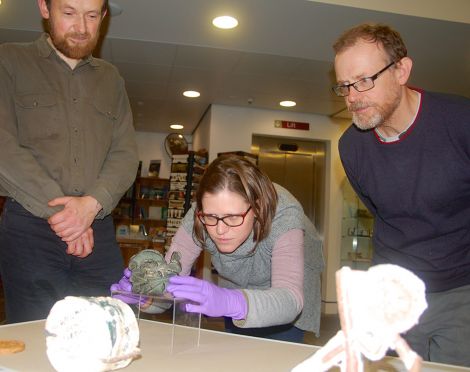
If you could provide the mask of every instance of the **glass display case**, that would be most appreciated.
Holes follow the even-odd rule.
[[[342,228],[341,251],[341,266],[348,266],[354,269],[362,269],[366,270],[370,267],[373,251],[372,241],[373,227],[374,220],[372,215],[358,197],[349,182],[346,179],[343,186],[343,207]]]

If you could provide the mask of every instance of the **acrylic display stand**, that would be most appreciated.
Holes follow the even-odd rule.
[[[137,320],[139,321],[142,313],[145,312],[141,305],[151,298],[152,302],[152,308],[158,307],[162,309],[158,313],[172,312],[171,318],[173,327],[171,341],[170,345],[168,345],[170,353],[175,354],[198,348],[200,343],[201,313],[190,313],[185,310],[185,305],[192,302],[185,299],[179,298],[173,298],[168,292],[160,296],[136,294],[137,293],[122,291],[112,291],[112,296],[125,296],[128,298],[134,298],[137,304],[129,305],[135,312]]]

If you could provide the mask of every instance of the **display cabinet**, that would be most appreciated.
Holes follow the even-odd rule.
[[[143,249],[156,249],[163,252],[165,243],[168,202],[169,179],[153,177],[137,177],[131,188],[128,191],[121,199],[113,212],[113,217],[116,228],[116,237],[122,251],[124,259],[127,263],[129,258],[134,254]]]
[[[352,188],[349,182],[345,181],[343,188],[343,205],[342,228],[341,251],[341,266],[348,266],[354,269],[368,269],[371,264],[373,249],[372,243],[373,225],[374,222],[373,217],[358,197]]]

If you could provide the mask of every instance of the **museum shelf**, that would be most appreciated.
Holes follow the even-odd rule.
[[[348,266],[354,269],[362,269],[366,270],[370,267],[373,253],[372,239],[374,218],[373,217],[358,197],[349,183],[346,180],[343,189],[343,207],[342,226],[341,249],[341,266]]]
[[[207,151],[189,151],[189,153],[173,155],[172,160],[170,178],[170,186],[168,196],[167,229],[166,236],[165,251],[169,249],[173,237],[180,226],[185,215],[190,208],[200,181],[208,162],[208,155]],[[204,256],[202,253],[193,267],[193,272],[196,277],[202,277],[204,262]]]
[[[156,249],[163,253],[165,244],[168,202],[169,179],[154,177],[136,177],[135,182],[121,199],[113,212],[113,217],[116,230],[116,237],[121,249],[126,264],[131,256],[143,249]]]
[[[190,151],[186,154],[178,154],[172,156],[172,160],[170,178],[170,184],[168,196],[167,231],[166,248],[169,248],[172,238],[181,224],[182,219],[190,208],[196,191],[207,164],[208,156],[207,152],[200,152]]]

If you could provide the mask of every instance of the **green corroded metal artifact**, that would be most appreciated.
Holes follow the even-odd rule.
[[[131,257],[129,264],[129,268],[132,273],[130,279],[134,293],[149,295],[162,295],[165,290],[169,277],[179,274],[181,270],[181,263],[180,265],[181,253],[174,251],[168,264],[162,254],[156,250],[146,249]]]

